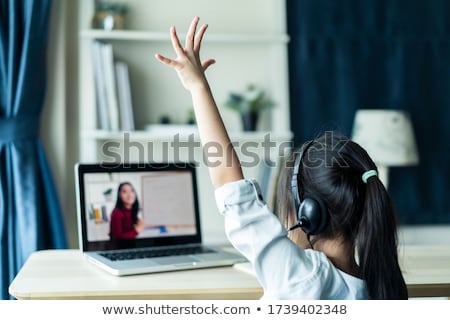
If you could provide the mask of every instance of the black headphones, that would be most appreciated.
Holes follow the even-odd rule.
[[[317,195],[309,193],[305,194],[302,202],[300,199],[298,184],[298,175],[302,159],[307,150],[314,142],[314,139],[305,145],[295,159],[293,173],[291,183],[291,187],[294,203],[294,208],[297,213],[297,223],[288,229],[290,231],[300,227],[307,235],[307,236],[320,234],[326,228],[328,221],[328,214],[326,206],[322,199]]]

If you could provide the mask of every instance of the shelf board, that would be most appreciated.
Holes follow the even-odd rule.
[[[185,131],[180,133],[176,132],[163,131],[159,132],[155,131],[148,131],[140,130],[128,132],[120,131],[92,130],[85,130],[81,138],[101,141],[108,140],[120,140],[124,139],[127,133],[130,140],[166,141],[173,141],[177,134],[180,141],[187,141],[193,138],[195,142],[200,140],[197,132],[187,132]],[[233,132],[229,133],[230,139],[233,141],[263,141],[269,139],[272,141],[282,142],[287,141],[292,141],[293,134],[290,132],[254,131],[256,132]]]
[[[80,32],[80,37],[88,39],[107,40],[130,41],[151,41],[170,42],[171,40],[168,32],[143,31],[129,30],[117,30],[109,31],[93,29],[85,29]],[[247,44],[284,44],[289,42],[289,36],[285,34],[272,35],[250,34],[210,34],[204,36],[204,41],[214,43]],[[182,34],[180,34],[180,39],[184,39],[186,37]]]

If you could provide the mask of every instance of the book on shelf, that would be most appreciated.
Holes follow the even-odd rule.
[[[101,49],[101,43],[95,40],[92,44],[92,57],[93,67],[96,98],[97,111],[98,117],[98,125],[99,129],[106,130],[110,130],[110,124],[108,108],[106,86],[103,68],[103,59]]]
[[[116,78],[118,98],[119,105],[120,123],[121,130],[126,131],[133,131],[135,128],[133,110],[129,72],[127,64],[121,61],[117,61],[115,64]]]
[[[102,43],[98,41],[93,41],[93,55],[94,73],[97,101],[97,109],[99,117],[99,129],[116,131],[119,130],[119,116],[117,95],[116,86],[114,58],[112,45],[107,43]]]
[[[110,122],[110,129],[113,131],[119,131],[119,116],[117,96],[116,87],[115,72],[113,50],[112,44],[106,43],[102,43],[102,50],[104,67],[104,71],[106,86],[108,106]]]

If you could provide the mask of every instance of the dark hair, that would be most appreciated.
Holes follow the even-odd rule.
[[[361,278],[366,282],[371,299],[408,299],[406,285],[398,263],[397,242],[397,220],[393,204],[382,182],[375,176],[369,178],[365,184],[362,180],[362,174],[369,170],[376,170],[376,166],[365,150],[361,146],[342,135],[332,132],[327,132],[312,142],[303,155],[298,176],[298,182],[300,198],[306,193],[312,193],[322,198],[327,207],[329,215],[329,224],[319,237],[332,239],[339,236],[356,248]],[[291,190],[291,179],[296,151],[288,160],[280,175],[277,194],[277,210],[279,218],[285,225],[289,221],[296,221]]]
[[[117,198],[116,202],[115,207],[121,209],[125,209],[123,202],[120,196],[120,193],[123,186],[127,185],[131,187],[136,194],[134,187],[130,182],[123,182],[119,185],[117,193]],[[133,226],[134,225],[136,224],[138,219],[139,203],[137,196],[136,195],[136,199],[132,206],[131,210]]]

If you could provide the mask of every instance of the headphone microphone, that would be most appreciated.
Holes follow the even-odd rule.
[[[287,229],[288,232],[294,230],[298,228],[302,228],[304,230],[309,228],[310,224],[308,220],[303,217],[301,217],[299,221],[295,224]]]
[[[289,232],[298,228],[299,228],[303,227],[303,223],[299,222],[296,223],[296,224],[288,228],[287,231]]]
[[[294,202],[294,209],[297,215],[297,223],[287,229],[289,231],[300,228],[305,232],[307,236],[320,234],[326,227],[328,223],[328,212],[324,202],[317,194],[307,193],[303,196],[303,200],[300,199],[298,184],[298,176],[303,156],[307,150],[314,142],[313,140],[304,145],[299,154],[295,159],[293,173],[291,183],[291,189]]]

